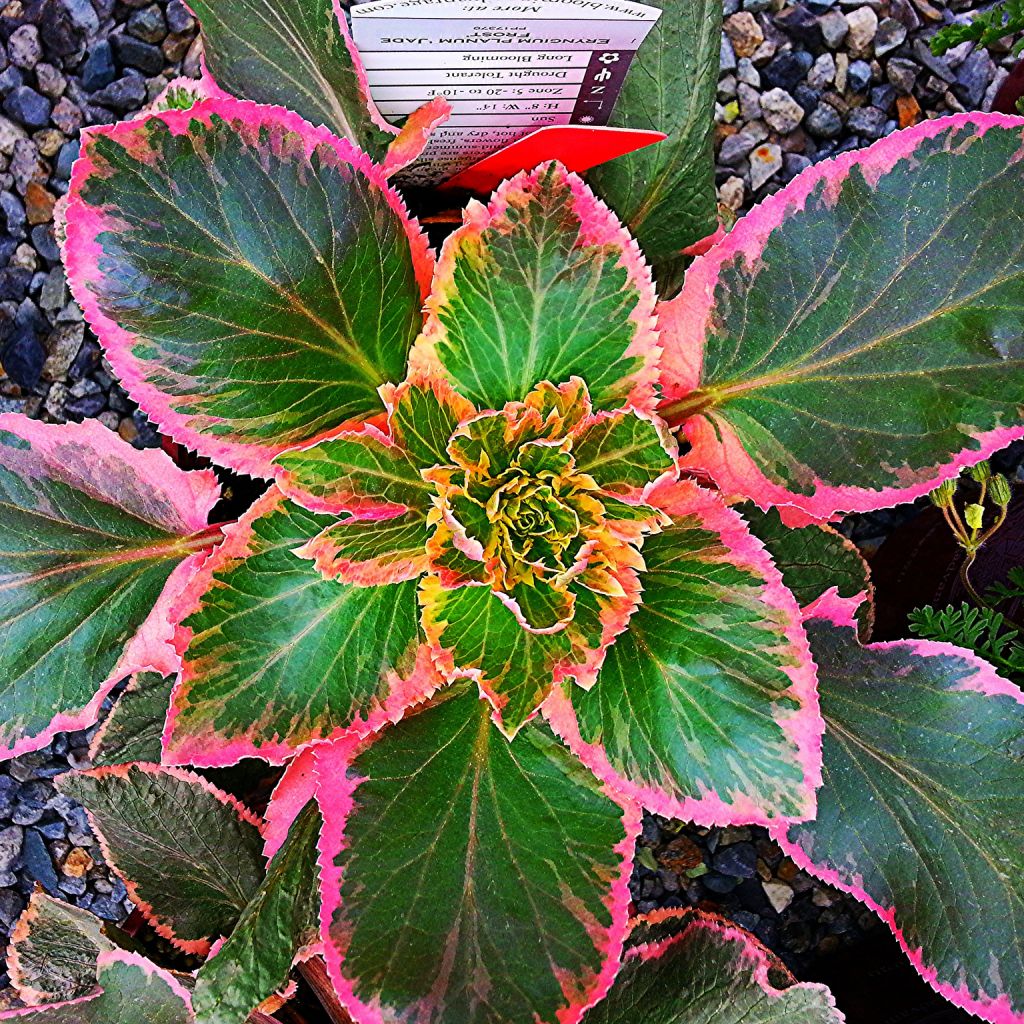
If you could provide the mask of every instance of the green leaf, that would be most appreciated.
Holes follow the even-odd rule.
[[[420,477],[419,466],[406,451],[372,428],[364,428],[361,432],[342,434],[301,450],[286,452],[277,457],[276,462],[284,472],[278,484],[293,500],[314,511],[376,518],[399,513],[411,508],[427,510],[434,488]]]
[[[726,239],[692,264],[681,296],[662,307],[663,385],[671,402],[661,410],[670,423],[683,425],[693,450],[683,462],[709,473],[723,491],[781,507],[788,521],[825,520],[838,511],[863,511],[904,502],[930,491],[939,481],[1023,435],[1021,397],[1024,386],[1024,206],[1004,201],[1024,189],[1024,122],[978,113],[930,121],[833,162],[821,163],[742,219]]]
[[[636,238],[653,267],[661,295],[672,294],[678,287],[683,261],[680,252],[715,231],[717,205],[714,178],[713,132],[723,5],[713,0],[695,0],[691,2],[665,4],[661,18],[643,43],[627,77],[610,122],[614,126],[664,131],[669,137],[663,142],[604,164],[587,173],[588,181],[601,198],[608,202]]]
[[[15,1019],[33,1024],[193,1024],[194,1020],[189,1004],[186,990],[172,975],[137,955],[115,950],[101,956],[97,977],[99,989],[96,993],[69,1003],[43,1007],[26,1011],[14,1011]],[[2,1017],[9,1017],[12,1011],[7,1011]]]
[[[141,761],[159,763],[162,752],[162,735],[175,681],[173,676],[164,677],[159,673],[140,673],[134,676],[122,695],[117,700],[110,713],[91,743],[90,758],[93,766],[98,767]]]
[[[813,619],[806,626],[819,671],[822,712],[826,722],[823,777],[816,820],[791,827],[782,838],[787,849],[801,865],[865,901],[887,920],[917,967],[945,997],[987,1020],[1017,1020],[1024,1010],[1024,850],[1024,695],[971,653],[921,640],[859,645],[851,622]]]
[[[313,559],[316,567],[325,577],[363,586],[377,586],[416,578],[428,569],[426,549],[428,538],[427,519],[422,513],[409,512],[394,518],[381,521],[353,519],[335,523],[327,527],[310,542],[298,551],[301,556]]]
[[[101,922],[94,914],[52,898],[36,890],[13,931],[8,956],[8,967],[12,986],[22,1001],[30,1005],[75,999],[90,994],[96,988],[98,956],[102,952],[114,946],[101,932]]]
[[[272,488],[228,533],[229,538],[206,563],[193,585],[195,602],[184,622],[189,642],[183,656],[182,678],[174,699],[174,718],[166,749],[176,762],[210,765],[234,764],[241,756],[261,757],[279,764],[310,739],[324,737],[381,708],[397,680],[413,676],[420,636],[415,582],[376,586],[358,586],[324,578],[312,562],[294,552],[332,522],[287,502]]]
[[[134,902],[157,927],[157,931],[182,948],[197,951],[207,948],[207,940],[228,934],[263,880],[262,840],[254,818],[242,812],[241,807],[200,777],[182,770],[135,764],[61,776],[58,788],[83,804],[100,838],[106,859],[124,879]]]
[[[219,491],[212,473],[183,473],[162,452],[134,450],[97,422],[47,426],[18,415],[0,415],[0,520],[3,524],[0,558],[0,758],[39,748],[57,731],[86,728],[96,720],[102,699],[120,679],[141,667],[173,670],[175,662],[164,605],[182,585],[203,548],[215,540],[205,523]]]
[[[589,475],[604,489],[613,493],[628,496],[639,496],[645,488],[663,474],[671,472],[675,465],[671,442],[662,436],[661,429],[656,424],[631,413],[596,420],[582,430],[574,442],[573,451],[578,471]]]
[[[777,972],[776,960],[750,935],[724,919],[684,910],[673,914],[658,930],[671,930],[668,937],[630,951],[608,996],[585,1014],[583,1024],[782,1024],[843,1024],[844,1019],[825,985],[803,983],[776,989],[768,975]]]
[[[416,375],[398,387],[388,402],[390,413],[389,425],[396,440],[407,451],[419,467],[424,468],[450,464],[451,460],[447,450],[448,444],[460,422],[474,415],[476,411],[473,405],[456,392],[444,378],[438,376],[426,377]]]
[[[383,731],[347,768],[349,751],[318,764],[318,774],[333,781],[318,792],[328,829],[324,845],[324,893],[328,915],[327,960],[336,985],[360,1004],[377,1006],[383,1018],[437,1024],[491,1024],[568,1019],[598,993],[607,957],[615,958],[628,899],[623,859],[631,860],[634,819],[624,828],[623,809],[598,790],[594,781],[541,725],[531,724],[511,744],[491,725],[489,704],[478,699],[476,686],[468,681],[445,689],[431,706]],[[344,787],[355,790],[343,832],[337,819],[349,799]],[[345,998],[357,1017],[359,1007]]]
[[[148,412],[174,438],[241,472],[269,476],[272,455],[382,409],[377,387],[403,378],[409,349],[422,326],[421,305],[432,264],[423,239],[378,170],[353,148],[285,111],[225,99],[208,101],[187,112],[170,112],[93,131],[86,142],[68,209],[66,255],[71,286],[121,379]]]
[[[602,777],[612,779],[646,807],[667,816],[718,824],[805,816],[812,811],[818,766],[817,745],[821,727],[814,694],[814,671],[799,624],[799,611],[768,560],[737,515],[715,496],[687,481],[651,499],[673,517],[670,526],[644,542],[643,602],[609,650],[595,685],[586,692],[574,687],[570,696],[555,692],[548,717],[581,758]]]
[[[656,338],[650,324],[654,287],[635,245],[610,212],[598,205],[581,181],[553,163],[503,184],[487,209],[474,209],[465,225],[448,238],[430,302],[432,315],[420,347],[441,364],[459,392],[481,409],[500,409],[506,402],[523,400],[541,380],[559,384],[575,376],[585,381],[596,409],[618,409],[632,396],[640,404],[649,404],[657,354]]]
[[[862,633],[866,637],[870,632],[873,619],[873,589],[868,565],[854,544],[829,526],[812,525],[802,528],[790,528],[783,523],[777,509],[762,512],[750,503],[742,506],[742,513],[751,531],[767,548],[787,587],[793,594],[801,608],[805,608],[834,587],[840,598],[853,598],[860,594],[867,595],[856,612]]]
[[[298,815],[284,844],[271,861],[262,885],[245,910],[227,942],[198,972],[193,1003],[200,1024],[244,1024],[252,1010],[269,997],[285,987],[293,961],[302,949],[318,941],[318,894],[317,843],[321,820],[317,806],[311,802]]]
[[[365,74],[350,41],[343,13],[331,0],[305,0],[286,4],[271,0],[197,0],[190,7],[200,20],[205,59],[212,75],[223,88],[239,98],[279,106],[295,111],[312,124],[326,124],[336,135],[349,140],[380,163],[393,136],[380,129],[371,118]]]
[[[434,577],[427,577],[421,586],[420,598],[423,609],[423,627],[429,642],[446,652],[451,672],[475,673],[482,689],[494,706],[500,726],[508,736],[513,737],[543,701],[553,686],[555,667],[569,656],[571,645],[567,630],[547,634],[528,631],[510,609],[489,587],[472,585],[451,589],[443,588]]]

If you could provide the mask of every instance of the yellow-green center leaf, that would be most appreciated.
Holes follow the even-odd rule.
[[[429,303],[431,317],[417,355],[444,368],[460,393],[480,408],[499,409],[507,402],[522,400],[541,380],[559,384],[575,376],[586,382],[596,409],[617,409],[629,401],[650,406],[658,352],[652,319],[654,293],[650,275],[635,243],[582,182],[555,163],[504,183],[486,208],[476,204],[467,211],[464,226],[447,239]]]
[[[216,99],[91,132],[76,166],[68,212],[65,254],[70,284],[126,388],[168,434],[222,463],[251,474],[270,476],[269,458],[283,449],[305,443],[351,420],[382,412],[377,387],[403,378],[408,352],[422,325],[421,305],[433,265],[424,240],[379,171],[353,146],[279,108]]]
[[[489,704],[480,700],[474,684],[461,682],[442,692],[433,704],[380,733],[361,750],[341,744],[317,750],[318,797],[327,827],[321,842],[328,966],[342,999],[359,1019],[430,1024],[551,1024],[571,1018],[605,991],[621,949],[628,895],[625,885],[638,817],[608,797],[543,726],[531,724],[511,744],[491,725]]]
[[[1024,433],[1024,204],[1006,200],[1024,193],[1024,119],[967,113],[923,124],[805,173],[742,220],[725,240],[691,265],[682,294],[661,310],[666,419],[683,426],[693,447],[684,464],[709,472],[723,491],[781,507],[795,523],[799,517],[824,520],[837,511],[864,511],[910,500]]]

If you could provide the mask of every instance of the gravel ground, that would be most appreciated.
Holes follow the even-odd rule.
[[[53,205],[67,187],[82,124],[109,123],[131,115],[177,74],[197,74],[199,58],[194,22],[182,0],[0,0],[0,390],[0,411],[20,411],[52,422],[96,417],[137,448],[159,444],[155,431],[118,386],[67,289],[53,235]],[[816,160],[869,143],[896,128],[938,114],[987,106],[1012,63],[1008,45],[995,55],[963,45],[943,59],[931,57],[925,41],[943,22],[968,16],[972,4],[955,0],[946,8],[923,0],[807,0],[785,7],[781,0],[726,0],[718,110],[717,181],[721,203],[735,211],[746,210]],[[631,888],[638,909],[690,905],[720,908],[772,947],[799,973],[808,961],[859,939],[876,921],[864,908],[804,875],[758,828],[704,829],[647,816]],[[86,765],[89,732],[58,737],[49,749],[0,765],[0,933],[8,933],[35,884],[115,922],[131,909],[122,884],[106,870],[81,809],[53,790],[51,779],[61,771]],[[869,520],[861,532],[885,531],[885,520]]]

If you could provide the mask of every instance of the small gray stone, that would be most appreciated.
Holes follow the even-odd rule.
[[[879,23],[874,42],[874,50],[876,57],[881,57],[902,45],[907,36],[907,29],[900,21],[888,16]]]
[[[796,129],[804,118],[804,110],[789,93],[779,88],[774,88],[764,93],[761,97],[761,108],[764,119],[770,127],[781,134],[788,134]]]
[[[11,871],[18,861],[23,845],[23,829],[12,825],[0,831],[0,871]]]
[[[860,94],[866,92],[872,80],[871,66],[865,60],[855,60],[850,63],[847,72],[847,86],[854,92]]]
[[[30,70],[35,67],[42,57],[42,48],[38,28],[31,24],[25,24],[15,30],[11,35],[7,44],[7,49],[10,62],[16,67],[26,70]]]
[[[824,42],[829,49],[836,50],[841,46],[849,31],[849,27],[845,16],[839,10],[830,10],[819,18],[819,25]]]
[[[913,91],[919,72],[919,67],[915,62],[905,58],[891,58],[886,65],[886,77],[900,95],[910,95]]]
[[[740,105],[741,115],[744,121],[756,120],[761,118],[761,98],[757,90],[741,82],[736,89]]]
[[[812,165],[812,161],[807,156],[797,153],[786,153],[784,156],[783,179],[787,181],[795,177],[804,170]]]
[[[23,128],[8,118],[0,115],[0,154],[10,156],[14,151],[17,141],[29,138]]]
[[[805,125],[809,133],[814,137],[826,139],[836,138],[843,128],[841,116],[828,102],[821,102],[808,117]]]
[[[825,52],[818,57],[807,76],[807,84],[813,88],[823,89],[834,82],[836,68],[834,56],[830,52]]]
[[[723,73],[736,70],[737,62],[732,45],[727,36],[723,34],[721,38],[720,51],[720,72]]]
[[[80,32],[89,37],[93,36],[99,31],[100,23],[99,18],[90,0],[61,0],[62,5],[67,13],[72,23]]]
[[[995,73],[995,65],[986,49],[981,48],[974,51],[966,58],[958,69],[954,91],[969,109],[980,108],[989,84]]]
[[[753,63],[749,58],[743,58],[738,61],[736,75],[737,81],[750,86],[755,89],[761,88],[761,75]]]
[[[718,159],[719,163],[727,167],[736,167],[744,160],[759,141],[743,132],[729,136],[724,140],[720,149]]]
[[[867,56],[872,52],[874,39],[878,26],[878,16],[870,6],[865,5],[850,12],[845,15],[849,31],[846,40],[848,51],[854,56]]]
[[[26,85],[21,85],[9,92],[4,100],[3,107],[5,112],[12,118],[29,127],[43,127],[48,123],[52,106],[50,100]]]
[[[116,71],[111,44],[108,39],[102,39],[95,44],[90,51],[82,70],[81,77],[82,85],[86,91],[91,93],[103,88],[112,82],[116,76]]]
[[[875,106],[859,106],[854,110],[850,111],[850,115],[847,119],[847,127],[866,138],[874,139],[882,137],[886,124],[886,116],[885,111],[881,111]]]
[[[94,94],[93,98],[96,103],[106,106],[113,110],[122,112],[135,109],[141,105],[146,99],[146,89],[144,80],[136,76],[127,76],[112,83]]]
[[[928,44],[924,39],[919,37],[913,42],[913,54],[916,61],[944,81],[950,83],[955,81],[956,75],[945,58],[933,55]]]
[[[173,34],[184,34],[193,31],[196,23],[183,0],[171,0],[167,5],[166,15],[168,27]]]
[[[157,4],[152,4],[133,13],[127,23],[127,32],[146,43],[159,43],[167,34],[167,27],[162,10]]]
[[[763,144],[752,151],[749,158],[750,166],[750,180],[752,190],[756,192],[782,169],[783,163],[781,148],[775,144]]]

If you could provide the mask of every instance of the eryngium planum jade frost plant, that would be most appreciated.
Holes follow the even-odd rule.
[[[220,488],[212,469],[185,471],[160,452],[132,450],[96,423],[52,425],[1,415],[0,738],[8,756],[40,748],[59,730],[89,726],[120,679],[131,680],[94,742],[95,767],[59,783],[88,808],[106,854],[173,955],[100,929],[88,915],[39,893],[19,923],[9,965],[28,1020],[224,1024],[267,1020],[295,990],[289,972],[326,963],[328,1012],[367,1024],[527,1024],[535,1022],[841,1021],[827,990],[794,983],[750,936],[709,916],[683,911],[630,922],[627,881],[642,808],[709,825],[764,824],[799,866],[855,895],[885,920],[927,982],[955,1003],[997,1024],[1024,1021],[1024,696],[971,652],[927,640],[869,643],[871,589],[863,562],[828,522],[919,497],[1024,433],[1024,119],[970,113],[928,122],[809,169],[724,234],[715,229],[709,145],[719,4],[669,7],[626,86],[619,117],[670,131],[668,142],[580,178],[550,163],[506,181],[486,203],[471,200],[437,258],[389,178],[415,156],[448,107],[438,99],[397,132],[374,114],[341,14],[325,1],[196,0],[210,71],[200,84],[178,83],[140,119],[87,131],[66,204],[63,249],[70,285],[125,387],[169,439],[266,488],[236,522],[209,522]],[[208,773],[253,758],[280,770],[268,807],[227,794]],[[654,74],[664,85],[654,106],[639,84]]]

